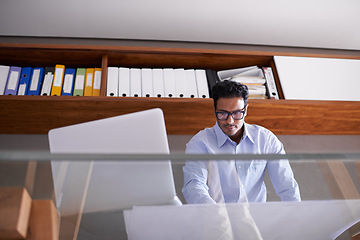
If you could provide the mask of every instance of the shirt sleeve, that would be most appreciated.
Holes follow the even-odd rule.
[[[300,192],[298,184],[294,177],[294,175],[288,160],[284,159],[282,160],[273,160],[268,162],[267,167],[271,181],[278,196],[280,197],[281,201],[301,201]],[[286,154],[282,144],[275,135],[271,134],[268,141],[269,145],[268,153],[273,154]]]
[[[208,161],[190,160],[186,162],[183,168],[184,178],[184,186],[182,190],[184,196],[187,203],[192,204],[200,204],[204,203],[211,204],[215,204],[215,201],[210,197],[207,184],[208,166]],[[186,146],[186,153],[193,154],[207,154],[206,148],[201,142],[196,140],[197,139],[192,139]]]

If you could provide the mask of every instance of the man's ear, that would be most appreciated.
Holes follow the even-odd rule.
[[[247,112],[249,104],[247,104],[245,108],[245,115],[244,116],[248,115],[247,114]]]

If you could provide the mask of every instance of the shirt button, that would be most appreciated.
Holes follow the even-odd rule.
[[[241,165],[239,165],[238,168],[241,169]]]

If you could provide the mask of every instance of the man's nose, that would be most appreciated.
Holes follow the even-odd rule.
[[[226,121],[228,122],[226,123],[233,123],[234,121],[234,120],[231,114],[229,114],[229,115]]]

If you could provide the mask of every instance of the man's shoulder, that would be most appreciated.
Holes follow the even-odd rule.
[[[262,126],[255,124],[250,124],[246,123],[247,130],[254,133],[267,134],[273,134],[270,130]]]
[[[206,128],[200,131],[192,137],[190,141],[200,141],[205,140],[209,138],[215,137],[215,131],[214,127],[209,127],[211,128]]]

